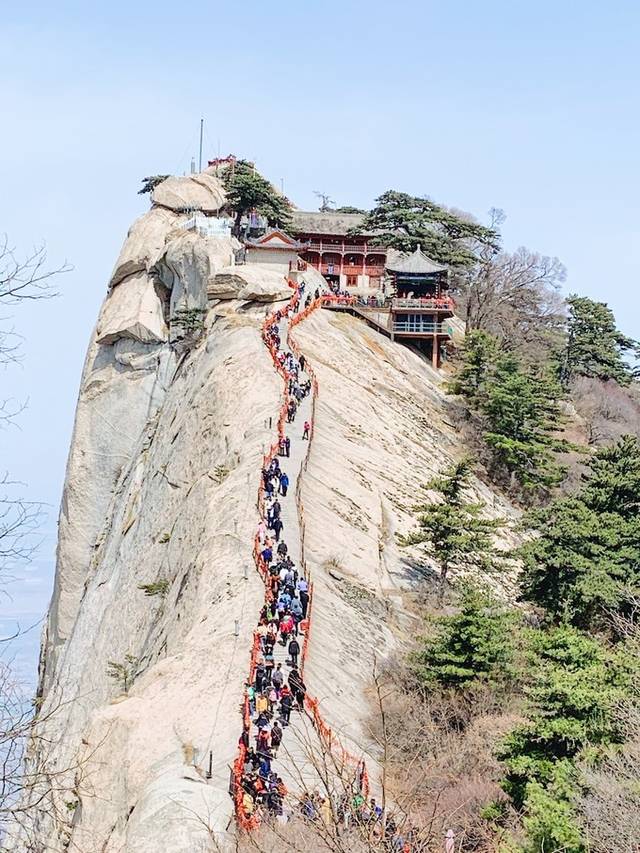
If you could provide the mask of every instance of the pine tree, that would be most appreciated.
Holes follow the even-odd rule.
[[[548,507],[531,512],[527,519],[528,528],[537,535],[520,550],[524,563],[521,579],[521,593],[523,598],[543,606],[557,619],[565,619],[576,625],[587,628],[600,626],[609,610],[624,611],[627,601],[640,595],[640,444],[635,436],[624,436],[615,445],[597,451],[589,462],[589,470],[583,476],[583,485],[577,495],[553,501]]]
[[[511,665],[513,654],[512,631],[514,620],[486,589],[471,583],[465,583],[462,588],[459,612],[452,616],[436,619],[437,633],[435,637],[424,641],[421,649],[413,655],[412,666],[415,675],[423,686],[438,685],[460,689],[476,684],[490,683],[494,686],[507,681],[512,676]]]
[[[494,546],[492,533],[502,524],[501,520],[493,520],[482,517],[484,503],[468,501],[465,497],[471,473],[471,462],[466,459],[451,465],[438,477],[428,483],[426,487],[439,493],[440,501],[417,506],[419,529],[402,540],[403,545],[425,544],[428,551],[440,565],[440,596],[444,594],[449,568],[472,568],[489,571],[499,558]]]
[[[481,396],[487,380],[490,376],[497,359],[499,351],[499,344],[497,338],[484,331],[476,330],[467,334],[462,347],[459,367],[455,376],[449,384],[448,389],[449,393],[456,394],[475,401]]]
[[[597,302],[586,297],[572,295],[567,300],[569,312],[567,341],[560,371],[560,377],[564,387],[568,387],[572,379],[578,375],[606,380],[610,379],[627,386],[637,372],[625,362],[625,355],[630,354],[640,355],[640,344],[622,334],[617,328],[613,312],[605,303]]]
[[[269,225],[287,228],[291,220],[291,204],[285,197],[278,193],[271,183],[264,178],[249,161],[239,160],[233,166],[226,169],[222,178],[225,189],[228,204],[235,213],[234,231],[239,234],[240,224],[243,216],[254,210],[266,218]]]
[[[550,488],[563,480],[566,470],[554,460],[554,453],[568,450],[568,444],[554,435],[562,422],[559,400],[560,389],[547,373],[534,369],[524,370],[514,356],[508,354],[498,357],[485,384],[485,395],[481,403],[481,410],[486,418],[487,428],[483,436],[494,452],[496,460],[505,467],[510,476],[526,489]]]
[[[526,721],[514,729],[504,740],[497,753],[506,770],[502,785],[516,809],[523,811],[528,851],[565,849],[580,853],[584,847],[573,804],[579,778],[574,764],[585,752],[621,742],[621,736],[616,723],[615,707],[629,694],[633,673],[621,654],[612,652],[596,640],[571,627],[563,626],[552,630],[530,632],[525,691],[529,705]]]
[[[476,256],[469,246],[471,242],[491,247],[497,251],[499,244],[499,235],[495,230],[458,216],[426,198],[390,190],[382,194],[376,201],[376,206],[367,215],[363,225],[358,228],[361,233],[363,229],[374,231],[377,235],[376,242],[380,245],[404,251],[414,251],[419,245],[426,254],[435,261],[452,266],[468,266],[476,261]]]
[[[155,175],[143,178],[142,181],[143,186],[138,192],[138,194],[150,194],[161,183],[171,176],[167,175]]]

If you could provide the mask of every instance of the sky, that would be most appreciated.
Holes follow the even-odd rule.
[[[1,371],[2,394],[28,404],[15,426],[0,432],[0,467],[21,483],[14,492],[47,505],[40,546],[31,565],[17,568],[0,602],[0,634],[34,625],[12,648],[26,679],[34,677],[40,626],[51,592],[58,510],[83,358],[115,258],[132,220],[148,208],[148,200],[136,193],[146,175],[188,172],[197,150],[200,117],[205,119],[205,158],[233,153],[250,159],[300,207],[312,209],[319,203],[313,191],[327,192],[339,205],[372,206],[375,197],[389,188],[427,196],[485,219],[492,206],[505,210],[504,241],[509,250],[521,245],[561,259],[569,270],[565,289],[608,301],[625,333],[640,337],[640,238],[638,153],[640,149],[640,4],[633,2],[471,0],[434,3],[430,0],[289,2],[233,4],[195,0],[185,5],[155,0],[115,0],[98,4],[34,1],[26,5],[4,3],[0,36],[0,227],[20,254],[45,242],[52,268],[67,260],[74,269],[57,280],[58,298],[5,311],[0,319],[22,335],[22,363]]]

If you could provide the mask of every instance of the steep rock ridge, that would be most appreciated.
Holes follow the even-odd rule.
[[[148,420],[157,411],[176,365],[176,354],[168,345],[173,283],[159,277],[157,267],[168,243],[174,238],[181,245],[185,232],[178,227],[186,220],[178,211],[200,207],[216,213],[225,200],[221,185],[212,175],[167,180],[155,189],[152,208],[136,220],[129,230],[109,282],[109,289],[90,343],[83,370],[60,513],[55,584],[41,656],[41,690],[45,693],[56,665],[58,648],[70,637],[85,582],[116,482]],[[234,241],[227,239],[224,252],[219,246],[218,267],[223,268],[233,256]],[[199,304],[206,304],[206,281],[190,282],[192,293],[199,287]],[[185,302],[175,297],[176,309]]]
[[[201,173],[182,177],[171,176],[156,186],[152,194],[152,201],[154,205],[174,211],[181,212],[188,210],[200,210],[206,214],[215,214],[221,211],[225,203],[225,196],[222,184],[214,175],[207,173]]]
[[[65,708],[55,715],[47,732],[55,740],[57,765],[71,767],[79,750],[84,758],[72,842],[82,850],[189,851],[207,836],[195,815],[207,820],[219,832],[227,825],[233,808],[227,790],[238,734],[238,712],[254,620],[262,599],[262,585],[250,569],[257,489],[263,446],[270,437],[267,420],[277,411],[279,385],[263,354],[257,319],[230,313],[218,317],[205,339],[182,367],[169,388],[158,415],[148,423],[115,490],[101,542],[73,630],[63,650],[44,710],[64,698]],[[132,666],[138,673],[127,697],[106,672],[110,661],[124,663],[128,654],[137,660]],[[168,581],[167,595],[146,596],[139,585]],[[213,780],[206,785],[202,773],[210,749],[213,756]],[[49,850],[62,849],[62,838],[54,833],[46,836]]]
[[[311,693],[319,697],[326,721],[354,752],[369,750],[370,740],[365,724],[371,708],[367,692],[376,662],[423,627],[405,609],[405,595],[412,592],[425,574],[418,567],[417,553],[398,549],[395,533],[406,533],[415,523],[411,510],[426,482],[446,464],[464,452],[454,426],[448,422],[441,378],[420,356],[404,346],[394,344],[353,316],[317,310],[293,335],[315,370],[319,385],[313,440],[301,491],[305,522],[305,555],[314,580],[313,620],[305,679]],[[513,519],[517,516],[512,507],[476,479],[474,489],[492,512]],[[512,592],[513,577],[488,578],[504,593]]]
[[[282,387],[259,337],[267,302],[290,297],[290,289],[266,267],[229,267],[234,244],[181,231],[179,215],[155,207],[134,225],[123,250],[89,350],[83,376],[61,512],[56,583],[43,655],[43,715],[57,708],[46,729],[57,769],[66,769],[67,790],[57,794],[59,810],[70,819],[56,822],[43,813],[38,840],[48,852],[64,850],[153,853],[209,849],[211,829],[224,846],[229,836],[233,804],[227,789],[241,723],[240,709],[255,621],[265,594],[250,553],[258,517],[255,505],[263,453],[273,440]],[[305,679],[332,730],[354,754],[369,753],[375,763],[365,723],[371,709],[366,693],[375,655],[385,656],[419,628],[403,605],[421,575],[410,556],[397,550],[394,534],[412,526],[411,508],[420,485],[463,449],[453,426],[447,423],[439,377],[414,352],[390,342],[354,318],[319,310],[292,331],[317,374],[319,385],[314,437],[301,485],[306,555],[314,580],[313,619]],[[192,308],[204,311],[205,332],[194,350],[168,343],[177,311]],[[128,691],[106,671],[112,662],[129,670],[133,683]],[[476,491],[504,515],[510,511],[479,482]],[[191,183],[182,181],[176,209],[181,209]],[[23,838],[7,849],[30,850]],[[212,756],[212,779],[206,779],[209,751]]]

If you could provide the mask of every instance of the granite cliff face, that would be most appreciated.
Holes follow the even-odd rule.
[[[153,208],[132,226],[114,270],[84,366],[61,512],[56,579],[41,660],[42,715],[53,747],[46,757],[62,774],[54,811],[42,812],[33,848],[17,832],[8,849],[157,853],[213,849],[211,831],[224,846],[233,831],[229,776],[241,725],[240,709],[253,632],[263,598],[263,585],[253,566],[252,549],[257,520],[256,501],[263,451],[272,443],[282,388],[261,339],[261,322],[292,293],[281,275],[269,268],[233,267],[234,240],[201,236],[180,228],[189,205],[217,212],[224,196],[213,175],[169,180],[156,189]],[[447,420],[439,376],[416,354],[383,338],[355,318],[319,310],[295,328],[294,337],[315,369],[319,384],[314,438],[301,484],[306,534],[306,556],[315,578],[313,622],[306,673],[307,686],[321,701],[325,719],[355,752],[370,752],[364,721],[370,712],[366,692],[375,658],[400,646],[418,627],[404,604],[420,577],[411,560],[395,545],[395,533],[409,529],[416,489],[461,451],[459,437]],[[203,318],[204,332],[192,346],[181,337],[180,313],[195,309]],[[478,482],[480,496],[494,504],[494,497]]]

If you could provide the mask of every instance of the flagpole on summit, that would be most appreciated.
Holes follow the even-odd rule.
[[[205,119],[201,118],[200,123],[200,130],[199,153],[199,166],[198,171],[201,172],[202,170],[202,161],[203,139],[203,130],[204,120]]]

